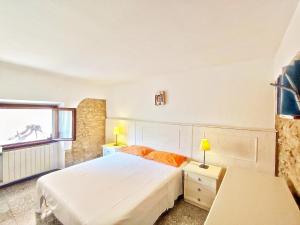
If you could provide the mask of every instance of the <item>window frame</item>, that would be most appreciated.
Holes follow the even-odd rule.
[[[56,107],[58,108],[53,109],[53,110],[55,113],[55,138],[52,138],[53,140],[58,141],[75,141],[76,139],[76,108]],[[71,111],[73,116],[72,117],[72,138],[60,138],[59,135],[59,111]]]
[[[54,128],[54,137],[47,139],[35,141],[22,142],[18,143],[8,144],[0,146],[4,150],[12,150],[22,148],[26,148],[35,146],[48,144],[53,143],[60,141],[74,141],[76,138],[76,108],[68,108],[62,107],[62,108],[57,105],[45,104],[32,104],[4,103],[0,103],[0,110],[3,109],[51,109],[57,115],[53,118]],[[72,138],[64,139],[57,138],[58,132],[58,128],[59,120],[58,113],[60,110],[67,111],[71,111],[73,112],[72,123],[73,127],[72,128]]]

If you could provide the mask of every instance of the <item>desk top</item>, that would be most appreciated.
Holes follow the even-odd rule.
[[[284,179],[248,170],[237,168],[228,168],[218,193],[206,220],[205,225],[286,225],[300,225],[300,212],[298,207],[290,192]]]

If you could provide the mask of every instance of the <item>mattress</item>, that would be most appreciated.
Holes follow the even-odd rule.
[[[174,206],[174,201],[178,196],[182,194],[182,172],[181,168],[177,168],[129,154],[119,152],[114,154],[79,164],[44,176],[38,179],[37,183],[38,203],[41,211],[48,211],[54,214],[59,221],[66,225],[111,225],[116,224],[121,225],[149,225],[154,224],[158,217],[166,210]]]

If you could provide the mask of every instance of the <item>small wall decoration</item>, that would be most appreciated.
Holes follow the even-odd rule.
[[[155,104],[156,106],[165,105],[166,103],[166,96],[165,91],[158,91],[155,96]]]

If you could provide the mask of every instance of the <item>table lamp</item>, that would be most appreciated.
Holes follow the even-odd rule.
[[[118,146],[118,136],[120,133],[120,127],[116,127],[118,126],[114,127],[113,133],[116,137],[116,139],[115,146]]]
[[[200,165],[200,168],[208,169],[209,167],[209,166],[205,164],[205,152],[210,150],[210,144],[208,140],[209,139],[201,139],[200,144],[200,150],[204,152],[204,159],[203,164]]]

